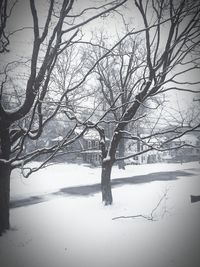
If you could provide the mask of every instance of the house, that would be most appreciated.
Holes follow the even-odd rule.
[[[91,129],[78,141],[81,143],[82,149],[83,150],[81,153],[83,161],[83,162],[91,164],[96,166],[101,164],[101,158],[100,141],[98,131]]]
[[[200,134],[193,132],[191,132],[184,135],[177,139],[170,142],[168,151],[164,153],[164,158],[163,156],[164,161],[171,162],[182,162],[199,161],[200,159]],[[181,148],[176,148],[176,147],[180,147]]]
[[[93,129],[89,129],[87,132],[73,143],[72,144],[67,146],[61,150],[59,157],[56,157],[61,161],[75,162],[82,163],[87,163],[92,165],[97,166],[101,164],[101,159],[100,138],[98,133],[97,131]],[[62,136],[59,136],[53,139],[49,140],[48,139],[49,144],[54,145],[60,142],[62,142],[63,138]],[[80,134],[82,130],[78,130],[77,129],[76,134]]]
[[[160,145],[168,139],[170,139],[170,136],[166,136],[158,138],[152,137],[148,139],[144,139],[143,141],[137,140],[130,140],[126,141],[125,146],[125,156],[130,156],[134,154],[140,153],[139,154],[134,157],[130,157],[129,159],[125,160],[125,164],[144,164],[160,162],[183,162],[200,160],[200,136],[199,132],[190,132],[177,139],[171,141],[164,146],[164,151],[160,151],[155,149],[142,153],[139,152],[147,151],[149,147],[160,147]],[[95,129],[88,129],[88,131],[75,142],[61,150],[59,155],[55,160],[63,161],[81,163],[85,163],[97,166],[101,165],[102,158],[101,157],[100,141],[100,137],[98,133]],[[63,136],[59,136],[55,138],[47,141],[49,143],[54,146],[57,143],[62,142]],[[145,134],[140,134],[140,137],[145,137]],[[75,133],[80,134],[82,130],[80,130]],[[110,139],[106,138],[106,143]],[[182,148],[175,148],[180,146]]]
[[[143,164],[159,162],[181,162],[200,161],[200,135],[199,131],[191,131],[177,139],[175,139],[166,144],[163,151],[156,150],[151,150],[133,157],[126,161],[127,164]],[[126,156],[136,154],[142,152],[146,150],[151,146],[159,148],[162,143],[168,139],[170,139],[170,137],[165,136],[158,139],[153,137],[148,140],[145,140],[145,142],[133,140],[127,142],[126,147]],[[140,135],[140,137],[144,137],[144,135]]]
[[[159,144],[160,140],[159,140],[155,138],[150,138],[149,140],[145,140],[145,142],[139,141],[140,140],[134,141],[129,141],[126,145],[126,151],[125,156],[127,156],[139,153],[144,151],[147,150],[150,146],[154,146]],[[130,158],[126,163],[131,164],[145,164],[150,163],[161,162],[162,160],[162,152],[155,150],[151,150],[146,152],[145,152],[135,156],[135,157]],[[145,135],[140,135],[140,137],[143,137]]]
[[[84,135],[79,137],[76,141],[60,149],[52,160],[53,161],[59,162],[86,163],[91,164],[96,166],[101,164],[101,156],[100,143],[100,139],[99,135],[97,131],[92,129],[89,129]],[[50,147],[55,145],[62,144],[63,140],[63,136],[62,135],[58,135],[57,137],[52,138],[48,138],[48,139],[44,141],[44,147]],[[40,160],[44,160],[49,156],[48,154],[41,157],[40,156]],[[80,130],[76,130],[75,135],[79,135],[82,131],[81,128]]]

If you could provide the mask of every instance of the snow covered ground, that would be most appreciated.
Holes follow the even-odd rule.
[[[0,267],[7,267],[115,267],[200,267],[200,233],[199,229],[200,217],[200,202],[190,204],[190,195],[200,195],[200,163],[188,163],[186,164],[155,164],[132,166],[127,166],[125,172],[114,167],[112,175],[113,179],[113,194],[114,202],[112,206],[104,207],[101,202],[101,195],[96,184],[100,183],[100,168],[90,168],[86,166],[71,164],[59,164],[43,169],[26,179],[21,176],[19,170],[13,171],[11,182],[11,202],[13,207],[11,211],[11,225],[12,229],[0,238]],[[140,217],[132,219],[112,219],[119,216],[142,215],[149,216],[167,191],[167,195],[153,214],[154,221],[150,221]]]

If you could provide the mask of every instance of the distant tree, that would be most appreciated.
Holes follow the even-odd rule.
[[[68,105],[67,101],[68,95],[75,90],[84,82],[91,71],[90,70],[80,79],[73,86],[62,88],[62,92],[58,94],[58,90],[53,91],[52,82],[52,74],[58,59],[64,50],[70,50],[74,44],[82,38],[81,28],[88,23],[114,10],[124,4],[127,0],[119,1],[103,2],[98,6],[95,2],[94,5],[77,11],[76,1],[72,0],[55,1],[53,0],[42,2],[46,4],[45,15],[39,12],[41,1],[30,0],[30,15],[32,18],[32,24],[28,31],[33,39],[32,44],[32,52],[29,59],[21,65],[19,62],[13,62],[5,63],[1,71],[0,122],[0,146],[1,144],[0,156],[0,235],[9,227],[9,207],[10,185],[10,175],[12,169],[21,166],[43,154],[47,153],[51,153],[50,159],[64,146],[72,143],[77,137],[72,137],[75,127],[67,131],[62,141],[56,145],[49,147],[43,147],[24,154],[24,145],[26,141],[36,140],[40,138],[45,127],[47,127],[49,121],[56,116],[64,105]],[[8,19],[12,19],[12,13],[10,18],[8,12],[8,1],[1,1],[1,33],[1,52],[7,51],[7,46],[9,42],[9,35],[6,35],[6,28]],[[13,105],[8,105],[8,95],[12,95],[13,99]],[[18,68],[18,72],[12,68],[13,63]],[[24,64],[28,70],[24,75]],[[83,130],[80,135],[84,133],[84,128]],[[17,90],[16,86],[21,89]],[[15,31],[16,34],[20,32]]]

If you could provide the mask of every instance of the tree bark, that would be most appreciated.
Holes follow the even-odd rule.
[[[102,167],[101,182],[102,200],[105,205],[111,205],[113,200],[112,196],[111,185],[111,175],[112,165],[113,165],[111,161],[107,161],[102,163]]]
[[[10,192],[10,178],[11,170],[10,166],[3,163],[0,163],[0,236],[4,232],[10,228],[9,215],[9,210]]]
[[[125,153],[125,143],[123,138],[122,138],[119,143],[118,148],[119,153],[119,157],[124,157]],[[125,167],[125,163],[124,160],[119,160],[118,163],[118,167],[119,169],[123,169],[124,171]]]
[[[8,160],[10,156],[10,149],[11,145],[9,131],[9,127],[1,129],[0,133],[1,143],[0,157],[2,160],[0,163],[0,235],[10,227],[9,218],[9,211],[10,191],[10,181],[11,167],[7,162],[6,164],[6,160]]]

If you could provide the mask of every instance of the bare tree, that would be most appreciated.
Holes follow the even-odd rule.
[[[104,119],[108,120],[111,119],[112,131],[116,127],[130,102],[133,101],[134,94],[132,94],[134,89],[134,85],[135,81],[139,75],[138,70],[139,72],[145,62],[145,54],[143,50],[139,51],[138,47],[139,47],[142,41],[138,36],[132,39],[132,36],[128,36],[124,42],[121,42],[112,55],[108,55],[105,60],[99,63],[96,71],[100,85],[100,92],[103,97],[105,101],[104,105],[111,109]],[[126,139],[122,138],[119,143],[118,148],[118,153],[120,157],[124,157],[125,147],[125,140]],[[125,164],[122,159],[118,164],[120,169],[125,169]],[[98,59],[98,55],[102,53],[102,51],[95,52]],[[119,94],[120,96],[116,102],[114,101]],[[111,112],[112,116],[109,116]],[[110,135],[109,138],[113,138]]]
[[[124,4],[127,0],[119,1],[110,1],[98,6],[85,7],[77,12],[75,8],[75,0],[70,0],[56,1],[52,0],[46,3],[46,16],[40,17],[39,8],[39,3],[33,0],[29,0],[30,12],[32,18],[31,33],[33,37],[32,52],[29,60],[25,63],[27,67],[28,71],[24,76],[19,74],[23,72],[18,73],[20,80],[19,84],[20,90],[16,90],[16,83],[14,84],[13,72],[12,65],[16,63],[19,68],[18,62],[8,63],[0,74],[2,78],[1,85],[0,126],[1,149],[0,168],[1,177],[0,180],[0,234],[7,229],[9,229],[9,206],[10,184],[10,174],[12,169],[16,167],[21,166],[43,154],[51,152],[50,156],[47,160],[51,159],[61,148],[73,142],[77,137],[71,137],[77,125],[68,131],[61,142],[56,145],[50,147],[38,149],[26,154],[24,151],[24,145],[26,140],[36,140],[41,137],[43,130],[51,119],[55,117],[63,106],[67,105],[66,100],[68,95],[79,87],[86,79],[91,72],[91,69],[73,85],[62,88],[63,90],[58,96],[53,91],[52,86],[52,73],[59,56],[63,51],[68,50],[82,37],[81,28],[88,23],[99,17],[103,16]],[[7,96],[11,93],[15,100],[14,105],[7,105]],[[6,9],[7,1],[1,1],[1,11]],[[5,38],[6,23],[1,27],[1,33]],[[7,44],[3,40],[2,46],[5,50]],[[2,19],[7,18],[5,10]],[[48,103],[55,96],[53,104]],[[84,128],[81,134],[81,136],[84,132]],[[24,71],[23,67],[20,71]],[[11,74],[11,79],[8,78]],[[7,42],[10,40],[6,38]]]
[[[107,109],[101,117],[92,124],[98,130],[101,139],[102,161],[102,173],[101,177],[102,197],[103,202],[107,205],[112,204],[111,180],[111,173],[113,164],[117,161],[139,155],[152,150],[163,151],[169,149],[168,144],[186,133],[199,127],[199,121],[193,122],[185,131],[183,127],[183,121],[172,120],[162,128],[158,127],[158,122],[166,122],[166,112],[161,111],[164,104],[167,93],[175,94],[177,92],[197,93],[199,88],[200,80],[193,74],[199,70],[200,66],[199,64],[200,60],[198,52],[200,37],[200,4],[195,1],[170,1],[164,0],[160,1],[154,0],[149,1],[135,0],[135,10],[139,15],[138,29],[128,33],[124,39],[120,43],[104,60],[97,64],[95,71],[96,78],[100,86],[101,92],[107,103]],[[146,149],[128,156],[119,157],[118,150],[120,142],[125,138],[129,138],[146,145]],[[131,122],[133,128],[140,120],[145,123],[149,113],[148,109],[154,109],[157,117],[152,123],[150,116],[149,121],[153,124],[149,133],[144,136],[139,136],[132,133],[127,127]],[[109,143],[105,141],[105,127],[103,123],[109,124],[114,123],[113,132]],[[105,46],[93,54],[94,61],[101,57],[102,51],[109,48]],[[113,114],[113,119],[106,120],[107,114]],[[157,138],[158,142],[148,142],[153,137]],[[143,113],[139,113],[142,107],[147,110]],[[167,140],[161,139],[167,134],[169,134]],[[131,36],[131,43],[127,44],[129,36]],[[137,38],[142,41],[136,42]],[[123,47],[122,51],[119,47]]]
[[[6,32],[6,30],[7,22],[12,13],[15,6],[17,2],[18,1],[13,1],[13,2],[6,0],[1,0],[0,3],[0,40],[0,53],[9,52],[8,48],[10,41],[9,42],[9,37],[11,33]]]

